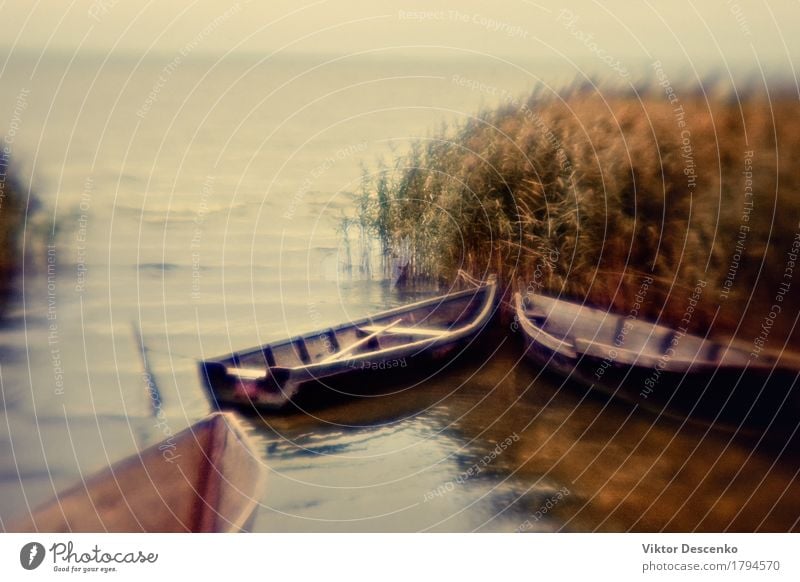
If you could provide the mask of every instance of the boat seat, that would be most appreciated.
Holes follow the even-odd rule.
[[[449,333],[449,330],[439,330],[427,328],[409,327],[404,327],[396,326],[385,331],[386,334],[405,335],[415,335],[429,337],[439,337]],[[372,333],[383,330],[383,326],[369,325],[371,326],[362,326],[359,329],[367,333]]]
[[[259,368],[248,368],[230,367],[226,367],[226,373],[229,375],[248,380],[257,380],[266,376],[266,370]]]

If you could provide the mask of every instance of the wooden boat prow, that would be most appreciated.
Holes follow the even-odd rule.
[[[252,448],[237,418],[232,413],[215,413],[170,438],[118,462],[80,483],[66,490],[34,510],[27,516],[9,524],[9,532],[220,532],[239,531],[245,528],[257,505],[265,483],[265,467]]]

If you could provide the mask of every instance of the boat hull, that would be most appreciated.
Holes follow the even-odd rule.
[[[264,487],[265,468],[252,448],[237,419],[229,413],[215,413],[167,440],[119,462],[59,494],[30,513],[10,523],[8,530],[18,532],[230,532],[245,530],[257,506]]]

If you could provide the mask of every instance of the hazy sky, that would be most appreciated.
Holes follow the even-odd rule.
[[[797,0],[763,1],[756,0],[636,1],[610,1],[534,2],[525,0],[392,2],[385,0],[362,2],[335,0],[195,1],[69,0],[0,0],[0,38],[6,53],[11,49],[47,50],[71,53],[80,47],[81,51],[174,52],[189,48],[197,54],[233,51],[270,52],[350,53],[360,51],[408,51],[410,45],[453,47],[457,52],[478,51],[500,56],[549,57],[560,52],[571,58],[640,59],[667,58],[742,61],[776,59],[790,66],[800,52],[800,35],[796,34],[800,17],[800,4]],[[449,48],[429,50],[450,52]]]

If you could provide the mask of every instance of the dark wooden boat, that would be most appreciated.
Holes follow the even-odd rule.
[[[326,386],[331,382],[355,376],[363,379],[363,372],[392,375],[404,370],[419,368],[432,359],[439,360],[467,343],[486,326],[495,309],[496,279],[492,275],[487,281],[470,289],[414,303],[345,324],[320,330],[202,362],[200,368],[202,380],[217,405],[253,407],[263,409],[280,409],[306,393],[305,399],[311,402],[323,391],[301,390],[305,386]]]
[[[264,487],[265,467],[253,450],[238,421],[232,413],[216,413],[162,442],[119,462],[65,491],[36,509],[27,516],[7,525],[10,532],[228,532],[243,530],[252,516]]]
[[[664,406],[739,421],[745,418],[768,420],[783,406],[796,411],[799,401],[794,384],[800,361],[796,354],[761,351],[756,358],[751,357],[751,347],[738,342],[721,343],[656,324],[567,301],[539,295],[523,295],[517,292],[514,297],[515,321],[523,333],[528,358],[549,370],[592,387],[602,387],[642,404]]]

